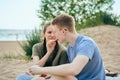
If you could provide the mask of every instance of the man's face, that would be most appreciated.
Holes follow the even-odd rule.
[[[63,31],[63,29],[58,29],[60,28],[56,25],[52,25],[53,29],[53,32],[55,36],[59,43],[63,43],[65,40],[65,35]]]

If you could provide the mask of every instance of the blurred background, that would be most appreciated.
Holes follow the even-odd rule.
[[[100,48],[105,68],[111,70],[111,71],[120,73],[120,35],[119,37],[120,31],[120,0],[0,0],[0,69],[0,80],[14,80],[18,73],[25,72],[25,71],[31,64],[32,63],[27,61],[31,61],[32,47],[34,44],[42,41],[41,33],[44,25],[46,22],[50,21],[54,18],[61,13],[65,13],[69,14],[73,16],[76,22],[76,28],[79,33],[82,34],[92,37],[97,43]],[[15,64],[16,68],[14,66]]]

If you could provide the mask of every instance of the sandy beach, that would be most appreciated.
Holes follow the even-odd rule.
[[[118,27],[107,25],[102,25],[104,26],[90,27],[92,28],[83,29],[78,33],[82,34],[92,37],[96,42],[100,48],[102,54],[101,54],[102,56],[105,68],[111,70],[112,72],[116,72],[120,73],[120,28]],[[32,62],[24,61],[26,60],[14,59],[8,59],[0,58],[0,80],[15,80],[16,76],[21,73],[24,73],[29,67],[30,66],[32,65]],[[19,44],[17,43],[19,42],[13,41],[0,41],[0,55],[1,57],[5,55],[3,54],[15,54],[13,55],[23,54],[24,52],[21,48]]]
[[[20,43],[26,42],[24,41],[0,41],[0,55],[9,54],[16,54],[14,55],[19,54],[23,54],[23,52],[24,52],[20,46],[19,42]]]

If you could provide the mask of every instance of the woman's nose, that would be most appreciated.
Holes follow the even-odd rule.
[[[52,32],[51,37],[54,39],[56,39],[56,37]]]
[[[51,35],[51,36],[55,36],[52,32]]]

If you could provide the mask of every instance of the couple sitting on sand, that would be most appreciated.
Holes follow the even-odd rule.
[[[42,43],[35,44],[33,47],[33,52],[32,56],[34,64],[34,66],[30,67],[28,72],[27,72],[24,74],[19,75],[16,79],[17,80],[106,80],[105,73],[102,60],[99,49],[96,43],[90,38],[86,36],[80,35],[76,32],[75,27],[75,22],[72,16],[71,16],[67,14],[62,14],[58,16],[52,21],[52,22],[45,25],[44,28],[43,32],[44,34],[44,42]],[[66,48],[59,44],[64,42],[66,42],[65,41],[69,43],[67,51],[66,52]]]

